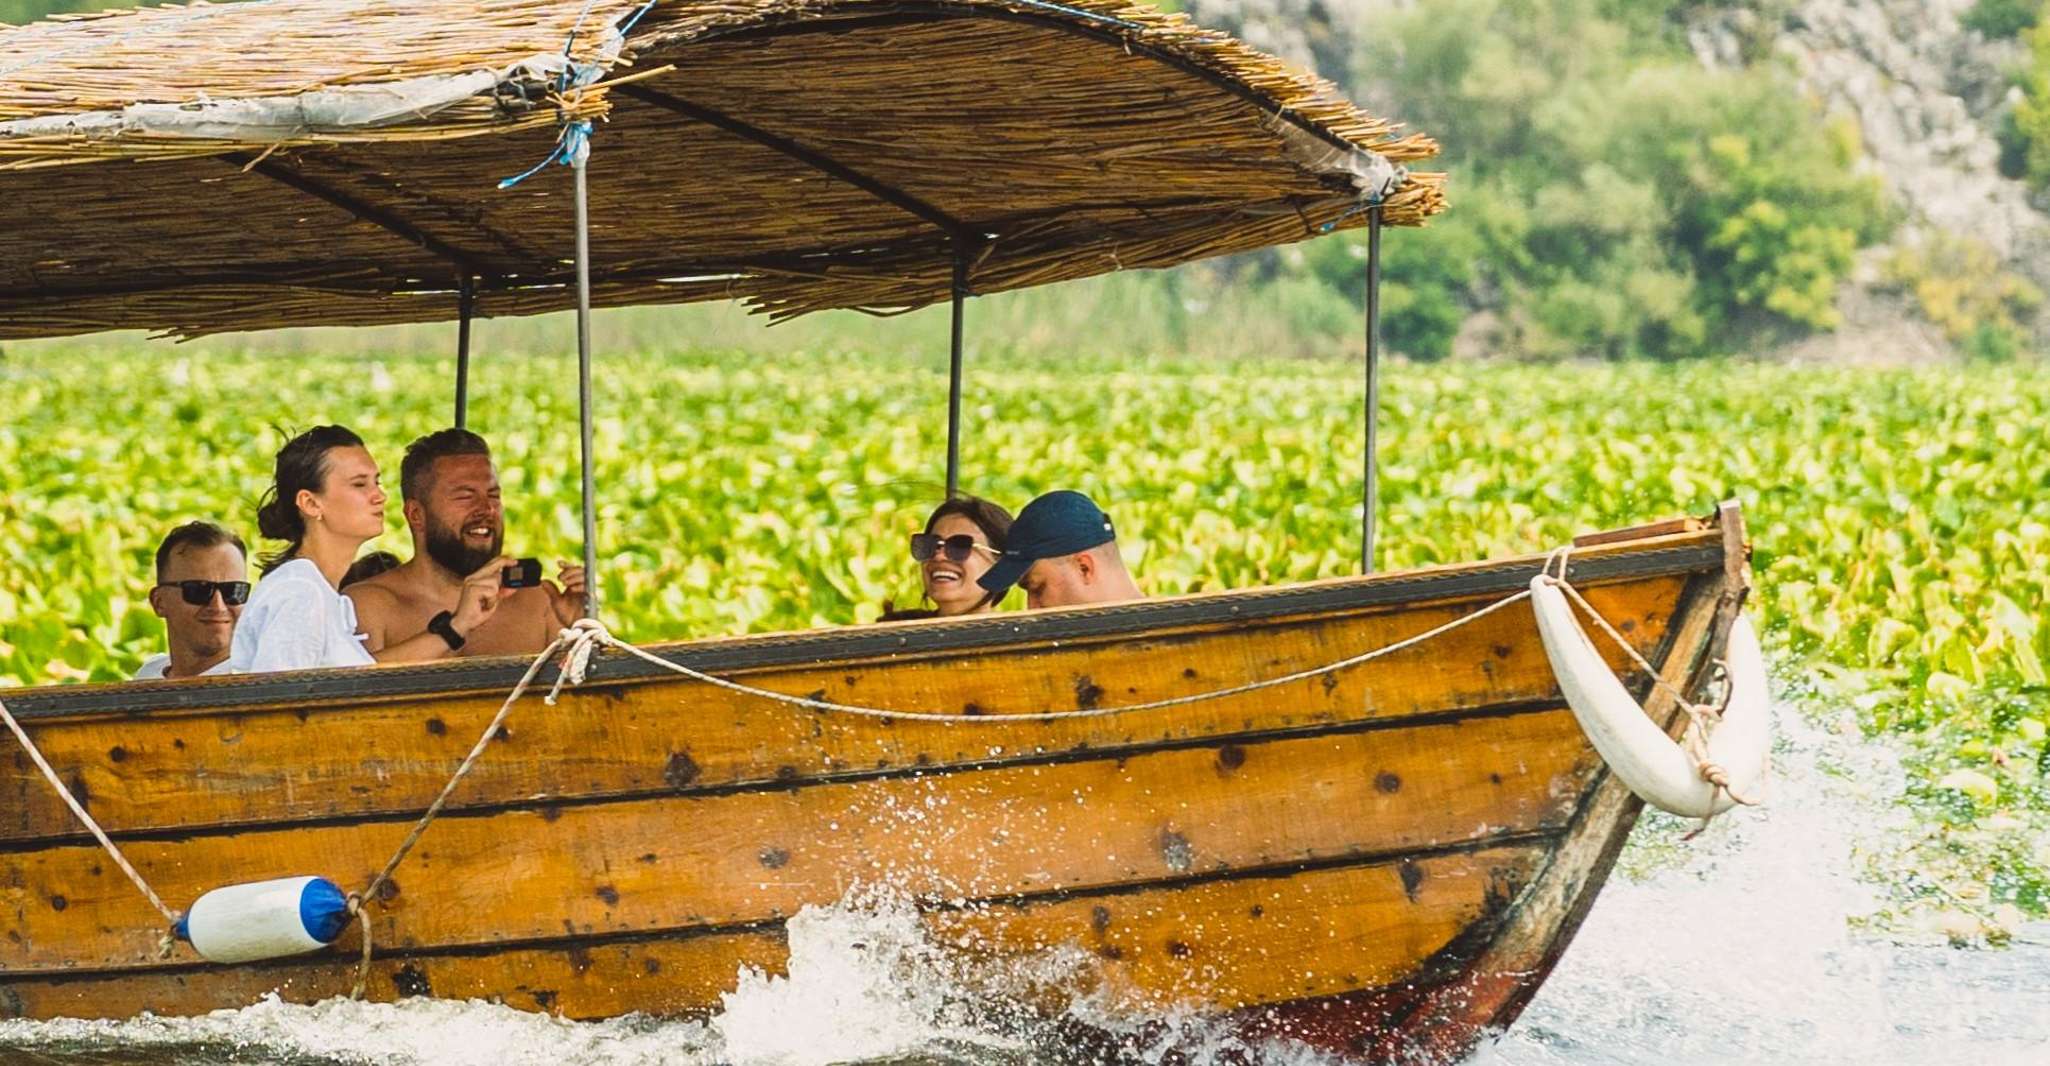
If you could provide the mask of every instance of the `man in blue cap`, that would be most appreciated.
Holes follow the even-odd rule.
[[[1014,584],[1023,585],[1030,608],[1113,602],[1143,598],[1119,554],[1111,521],[1089,497],[1078,492],[1063,490],[1045,494],[1029,502],[1010,526],[1003,554],[977,581],[997,600]]]

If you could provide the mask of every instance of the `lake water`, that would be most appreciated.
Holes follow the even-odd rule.
[[[1784,713],[1775,787],[1768,810],[1738,812],[1687,844],[1672,819],[1646,820],[1564,962],[1519,1022],[1475,1060],[1482,1066],[1679,1066],[1745,1064],[2042,1066],[2050,1063],[2050,923],[2025,929],[2007,949],[1971,949],[1855,933],[1851,920],[1874,909],[1878,887],[1858,874],[1876,854],[1882,868],[1916,826],[1895,802],[1900,777],[1886,750],[1808,725],[1811,716]],[[1057,1026],[1021,1026],[991,997],[964,993],[926,951],[908,911],[886,905],[808,910],[793,922],[790,978],[747,977],[721,1013],[703,1024],[633,1020],[575,1024],[478,1003],[260,1005],[198,1019],[0,1024],[0,1064],[409,1064],[496,1066],[683,1063],[803,1066],[839,1062],[984,1066],[1092,1061],[1097,1052],[1070,1044]],[[1246,1047],[1199,1020],[1087,1018],[1125,1035],[1139,1062],[1308,1066],[1321,1060],[1294,1047]]]

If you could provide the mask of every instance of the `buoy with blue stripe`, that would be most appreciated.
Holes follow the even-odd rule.
[[[346,893],[325,877],[302,876],[222,887],[203,894],[177,923],[175,933],[209,961],[224,963],[250,962],[306,953],[330,945],[350,923]]]

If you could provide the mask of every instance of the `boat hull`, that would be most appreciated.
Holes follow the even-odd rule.
[[[763,688],[846,704],[965,715],[939,723],[805,709],[715,688],[613,656],[554,707],[527,700],[368,913],[374,946],[367,996],[485,998],[576,1018],[708,1012],[748,968],[778,973],[788,961],[784,922],[801,909],[880,889],[917,907],[929,938],[997,985],[1026,958],[1059,975],[1018,992],[1053,1014],[1075,999],[1139,1015],[1190,1009],[1367,1059],[1457,1058],[1515,1015],[1571,938],[1637,815],[1637,802],[1609,778],[1557,694],[1527,603],[1510,604],[1417,645],[1348,669],[1178,706],[1118,713],[1121,706],[1217,691],[1326,665],[1469,616],[1525,587],[1542,560],[1526,559],[1123,605],[659,646],[661,656]],[[522,664],[469,662],[440,666],[22,691],[6,700],[68,783],[173,907],[223,884],[311,873],[361,887],[390,855],[498,707]],[[0,761],[0,941],[0,1017],[181,1015],[246,1004],[268,993],[307,1002],[350,992],[360,942],[353,928],[328,952],[227,967],[181,952],[157,959],[162,923],[22,759]],[[1589,546],[1573,556],[1573,581],[1671,681],[1696,684],[1742,546],[1718,528],[1666,527]]]

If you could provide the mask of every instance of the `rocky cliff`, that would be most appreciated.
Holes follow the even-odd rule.
[[[1734,66],[1764,60],[1784,63],[1828,111],[1854,121],[1869,165],[1907,220],[1888,247],[1869,250],[1843,300],[1847,324],[1838,337],[1813,340],[1805,346],[1829,355],[1848,346],[1864,348],[1860,334],[1892,330],[1932,354],[1944,347],[1945,336],[1928,322],[1928,310],[1894,294],[1898,283],[1886,264],[1915,258],[1937,272],[1963,270],[1951,259],[1981,251],[2040,290],[2050,290],[2050,207],[2021,181],[2001,174],[1997,128],[2018,97],[2010,72],[2027,59],[2015,40],[1990,41],[1959,22],[1975,0],[1803,0],[1795,3],[1753,3],[1706,10],[1690,20],[1686,36],[1696,55],[1708,65]],[[2046,325],[2039,311],[2031,324],[2040,338]]]

